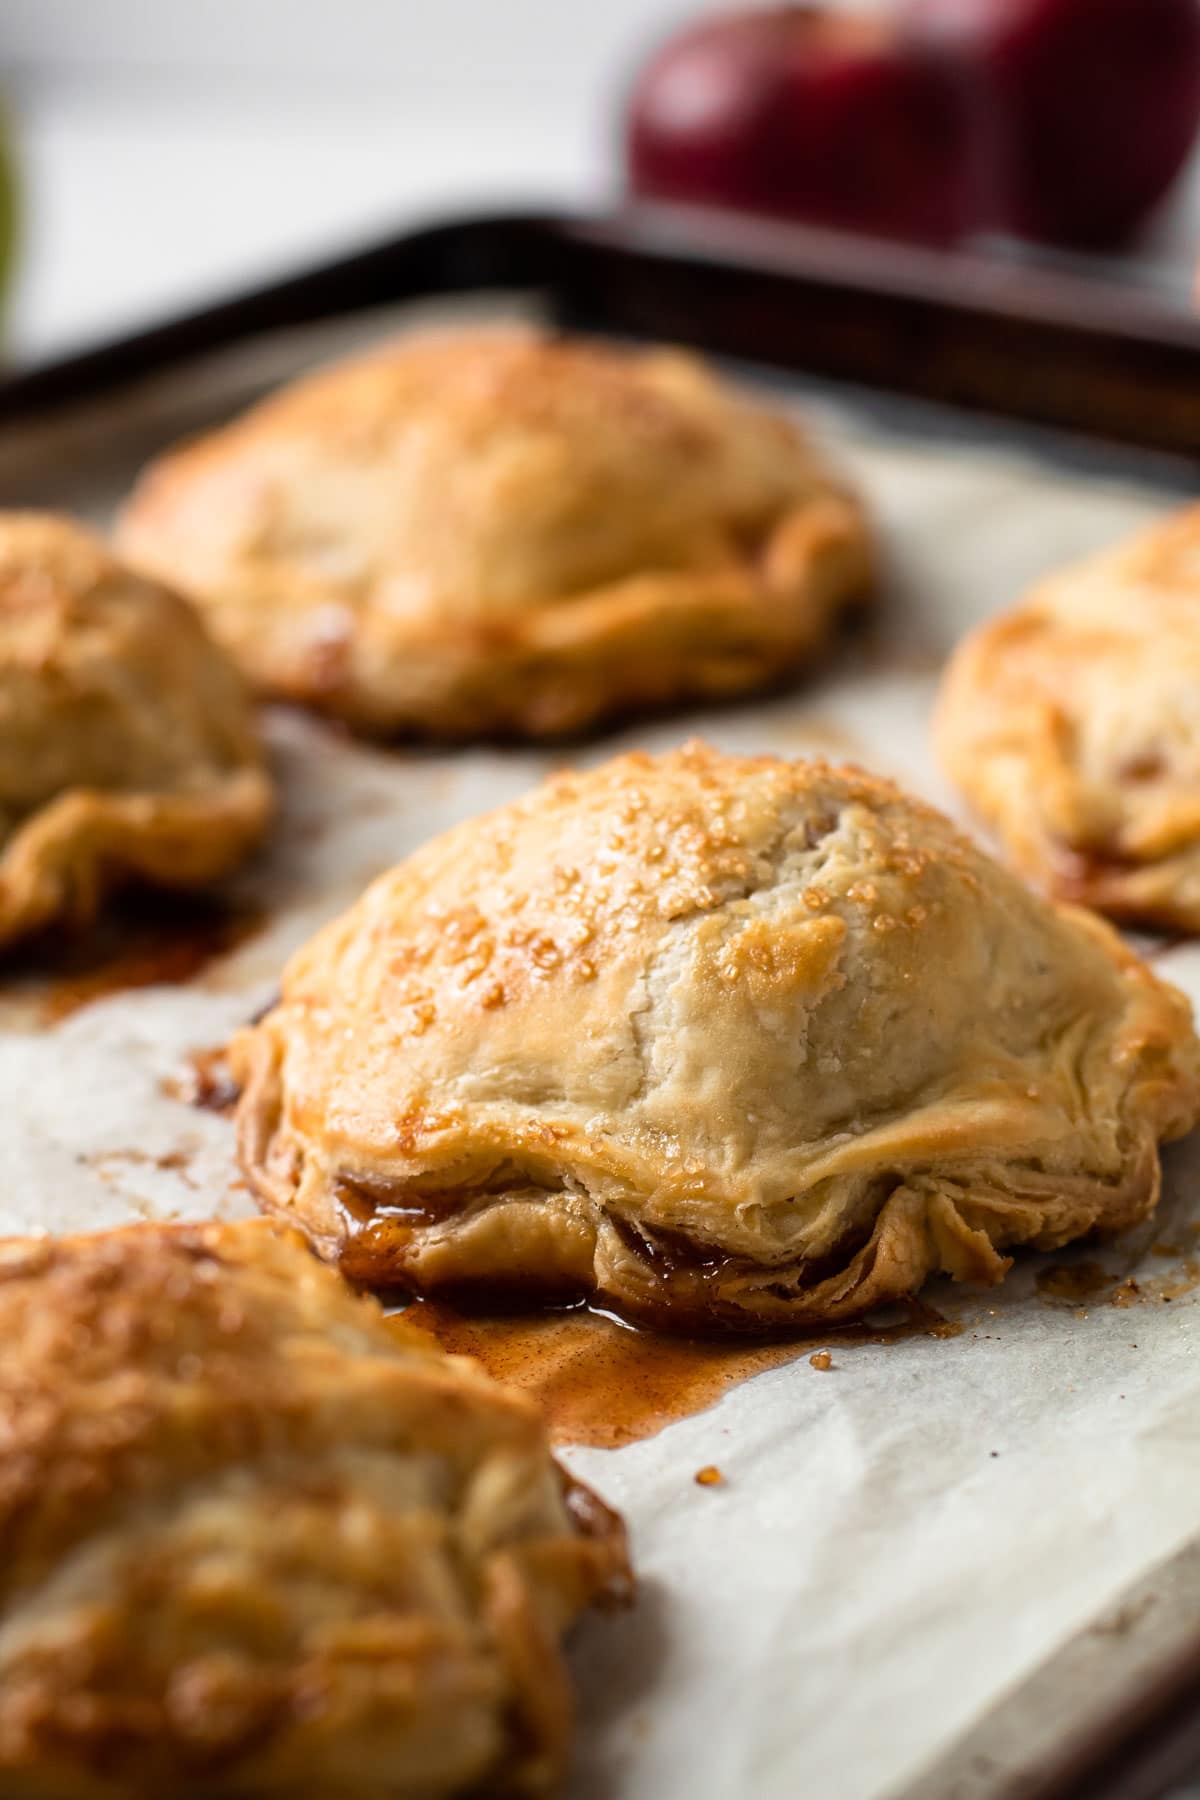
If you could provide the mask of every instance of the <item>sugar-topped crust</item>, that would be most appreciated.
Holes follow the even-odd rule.
[[[217,634],[262,691],[315,706],[372,733],[415,729],[449,737],[499,731],[541,736],[579,729],[614,710],[741,692],[810,662],[845,608],[863,597],[871,579],[872,550],[861,507],[830,475],[794,425],[719,383],[700,361],[679,352],[620,350],[513,329],[408,338],[297,382],[231,425],[159,458],[143,476],[121,520],[120,541],[136,562],[196,594]]]
[[[628,755],[585,774],[563,773],[521,801],[450,831],[383,877],[291,960],[278,1007],[234,1042],[242,1163],[262,1204],[299,1222],[325,1256],[365,1283],[598,1295],[634,1316],[743,1328],[835,1322],[915,1291],[934,1270],[985,1282],[1000,1278],[1013,1244],[1054,1248],[1093,1229],[1120,1230],[1151,1211],[1159,1191],[1158,1141],[1187,1131],[1200,1113],[1200,1053],[1187,1004],[1091,916],[1041,901],[934,813],[880,779],[823,764],[731,757],[697,744],[667,756]]]
[[[1019,606],[980,628],[959,648],[944,678],[936,733],[943,763],[1023,871],[1060,897],[1083,902],[1121,920],[1200,932],[1200,507],[1196,505],[1131,541],[1041,583]]]
[[[272,794],[243,681],[184,599],[118,563],[98,536],[67,518],[39,514],[0,513],[0,945],[59,920],[78,922],[91,918],[109,889],[134,878],[183,889],[207,884],[231,870],[262,835],[272,810]]]
[[[553,1463],[537,1409],[415,1332],[404,1334],[312,1257],[297,1234],[254,1220],[223,1226],[142,1226],[92,1237],[0,1241],[0,1794],[7,1800],[212,1800],[216,1795],[319,1796],[324,1800],[432,1800],[459,1793],[540,1795],[557,1787],[569,1744],[570,1694],[558,1644],[562,1630],[589,1601],[621,1591],[628,1578],[620,1521]]]

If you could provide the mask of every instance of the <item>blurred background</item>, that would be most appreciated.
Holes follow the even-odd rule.
[[[638,67],[675,27],[706,10],[679,0],[160,0],[5,0],[0,9],[0,79],[19,171],[21,233],[9,314],[9,351],[20,360],[50,355],[387,232],[407,221],[520,201],[606,205],[623,190],[620,111]],[[1164,280],[1185,299],[1200,235],[1200,181],[1193,161],[1116,266]],[[1081,5],[1153,12],[1163,0],[1032,0],[1053,14]],[[1103,183],[1125,155],[1120,132],[1107,129],[1094,178]],[[1069,68],[1059,83],[1063,112],[1095,110],[1089,95],[1076,93]],[[682,107],[712,104],[692,83]],[[863,137],[853,108],[842,126]],[[1109,49],[1112,79],[1125,55]]]
[[[513,195],[582,202],[612,191],[612,110],[638,49],[680,13],[678,0],[329,0],[5,0],[0,9],[0,91],[7,95],[22,169],[23,253],[10,321],[16,354],[45,354],[381,232],[406,219],[506,202]]]

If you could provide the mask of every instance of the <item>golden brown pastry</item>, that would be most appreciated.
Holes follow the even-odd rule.
[[[271,810],[272,794],[241,679],[182,598],[116,562],[99,537],[67,518],[29,513],[0,513],[0,945],[55,921],[89,919],[108,889],[133,878],[180,888],[200,886],[228,872],[263,834]]]
[[[1024,872],[1055,893],[1125,920],[1200,932],[1200,505],[1124,544],[1040,584],[1022,604],[976,631],[958,650],[944,679],[937,732],[941,760]]]
[[[1116,1231],[1147,1215],[1159,1195],[1158,1141],[1186,1132],[1200,1115],[1200,1051],[1185,998],[1156,978],[1101,921],[1041,901],[927,808],[861,771],[688,748],[667,756],[629,755],[586,774],[562,774],[524,800],[452,830],[382,877],[289,963],[278,1008],[234,1042],[242,1163],[262,1203],[294,1220],[353,1278],[370,1283],[598,1295],[627,1313],[670,1323],[757,1327],[835,1322],[915,1291],[933,1270],[989,1283],[1005,1272],[1009,1245],[1056,1247],[1094,1228]]]
[[[870,581],[871,551],[861,508],[833,480],[792,424],[727,390],[699,362],[678,352],[620,350],[512,330],[408,339],[298,382],[232,425],[164,456],[146,472],[123,517],[121,540],[134,560],[200,596],[215,631],[262,691],[313,705],[374,733],[408,728],[451,736],[501,730],[538,736],[580,728],[613,709],[740,692],[810,660]]]
[[[570,1730],[570,1694],[558,1644],[561,1630],[583,1606],[627,1580],[620,1521],[557,1469],[533,1404],[493,1383],[471,1360],[446,1357],[419,1334],[393,1331],[374,1302],[357,1298],[290,1233],[256,1221],[227,1226],[141,1226],[87,1238],[0,1240],[0,1795],[6,1800],[202,1800],[278,1796],[331,1800],[431,1800],[455,1794],[542,1794],[558,1784]]]

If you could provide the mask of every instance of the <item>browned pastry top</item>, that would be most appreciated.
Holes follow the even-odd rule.
[[[184,599],[119,563],[96,535],[65,517],[0,512],[0,944],[58,919],[88,917],[107,888],[133,875],[177,886],[196,886],[224,873],[241,859],[265,828],[273,799],[243,681]]]
[[[1019,606],[985,625],[961,645],[945,677],[938,718],[938,742],[945,765],[1024,871],[1052,891],[1130,921],[1200,932],[1200,510],[1197,505],[1130,541],[1041,583]]]
[[[871,550],[860,507],[835,484],[794,425],[726,388],[696,359],[671,350],[627,351],[516,330],[495,330],[405,339],[299,381],[228,427],[164,456],[145,473],[122,519],[122,542],[136,561],[195,592],[221,638],[262,688],[325,708],[368,730],[418,729],[453,735],[500,729],[539,734],[578,728],[613,708],[742,689],[810,658],[870,578]]]
[[[243,1164],[262,1202],[301,1223],[323,1252],[364,1282],[600,1294],[637,1316],[747,1327],[836,1321],[916,1290],[932,1270],[995,1280],[1011,1243],[1057,1246],[1096,1227],[1121,1229],[1153,1207],[1159,1184],[1157,1141],[1189,1129],[1200,1110],[1200,1053],[1187,1004],[1091,917],[1041,901],[927,808],[861,771],[769,758],[736,758],[696,745],[666,756],[633,755],[552,780],[523,800],[448,832],[384,876],[290,962],[279,1007],[235,1042]]]
[[[312,1257],[296,1235],[256,1221],[211,1227],[141,1226],[87,1238],[0,1241],[0,1796],[31,1800],[163,1800],[164,1796],[314,1795],[324,1800],[419,1800],[464,1792],[542,1794],[558,1784],[569,1740],[570,1698],[558,1645],[562,1629],[583,1605],[627,1580],[620,1522],[557,1469],[533,1405],[390,1323]]]

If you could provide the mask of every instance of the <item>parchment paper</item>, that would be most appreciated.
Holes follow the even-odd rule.
[[[1034,1291],[1043,1259],[1025,1258],[1002,1289],[983,1295],[940,1285],[930,1298],[966,1328],[960,1337],[834,1348],[833,1369],[819,1373],[803,1357],[733,1390],[714,1408],[620,1451],[567,1450],[566,1461],[628,1516],[641,1583],[640,1605],[627,1618],[587,1623],[573,1649],[582,1698],[575,1800],[876,1799],[898,1787],[1061,1640],[1200,1525],[1200,1313],[1185,1264],[1200,1253],[1200,1144],[1168,1153],[1166,1193],[1155,1227],[1101,1257],[1114,1273],[1137,1272],[1141,1304],[1051,1302]],[[654,722],[565,753],[374,751],[285,712],[268,721],[285,807],[273,844],[237,887],[271,912],[268,926],[187,986],[112,995],[47,1025],[29,981],[0,991],[0,1231],[89,1229],[146,1216],[196,1217],[248,1208],[234,1175],[230,1122],[190,1107],[172,1091],[191,1051],[216,1044],[270,996],[283,957],[375,875],[439,828],[520,793],[555,761],[592,761],[637,742],[663,748],[699,731],[722,747],[845,756],[890,773],[954,811],[929,755],[925,726],[941,657],[967,626],[1013,598],[1031,577],[1151,519],[1187,489],[1179,470],[1147,464],[1123,474],[1092,455],[919,411],[824,394],[808,395],[809,413],[881,518],[891,565],[878,630],[850,641],[831,667],[785,698]],[[101,519],[151,449],[331,347],[308,337],[258,348],[68,421],[0,438],[0,503],[67,504]],[[1200,999],[1200,950],[1147,943],[1163,971]],[[694,1471],[715,1462],[725,1485],[697,1487]]]

